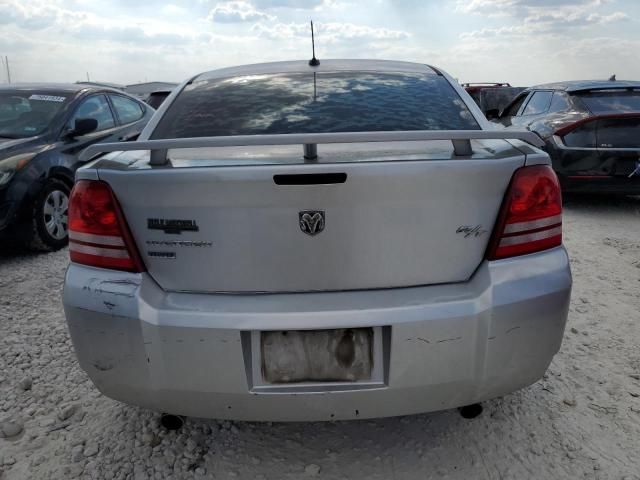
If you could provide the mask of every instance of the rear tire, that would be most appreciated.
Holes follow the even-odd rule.
[[[29,246],[32,250],[45,251],[52,251],[61,249],[68,244],[68,212],[70,189],[66,183],[57,179],[49,179],[37,197],[33,206],[32,227],[32,237]]]

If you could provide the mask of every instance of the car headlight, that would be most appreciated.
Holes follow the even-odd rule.
[[[0,187],[8,183],[12,177],[14,173],[14,171],[6,171],[0,170]]]
[[[0,187],[6,185],[17,171],[24,167],[35,155],[34,153],[29,153],[27,154],[20,154],[0,160]]]

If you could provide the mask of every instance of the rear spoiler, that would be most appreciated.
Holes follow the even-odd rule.
[[[595,121],[604,120],[617,119],[640,118],[640,110],[635,112],[609,113],[603,114],[591,115],[566,124],[555,131],[553,135],[563,136],[583,125]]]
[[[165,166],[168,160],[167,154],[169,149],[179,149],[248,146],[303,145],[304,159],[311,160],[317,159],[317,144],[424,141],[447,140],[453,143],[455,155],[465,156],[472,155],[471,140],[488,140],[492,139],[513,140],[521,140],[541,148],[545,143],[535,132],[503,129],[505,130],[448,130],[365,132],[253,135],[165,139],[134,141],[130,142],[97,144],[90,146],[81,153],[80,159],[84,161],[92,159],[103,153],[127,151],[150,151],[150,165]]]

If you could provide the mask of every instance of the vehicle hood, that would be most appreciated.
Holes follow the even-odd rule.
[[[0,137],[0,161],[19,153],[26,153],[33,151],[36,153],[42,150],[43,144],[43,140],[41,136],[33,137],[15,139],[9,139]]]

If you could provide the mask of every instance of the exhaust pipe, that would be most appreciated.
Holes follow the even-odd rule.
[[[482,413],[483,409],[482,405],[478,403],[470,405],[464,406],[459,408],[459,411],[462,417],[466,419],[472,419],[478,417]]]
[[[171,431],[175,431],[181,429],[184,424],[185,417],[166,413],[162,413],[160,419],[160,424],[167,430]]]

